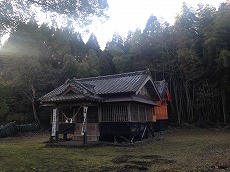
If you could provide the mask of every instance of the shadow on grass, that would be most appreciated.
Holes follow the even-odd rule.
[[[158,155],[153,155],[137,156],[125,155],[123,156],[117,157],[112,160],[113,163],[117,164],[121,164],[122,166],[118,169],[115,171],[131,171],[135,170],[142,171],[147,171],[150,165],[158,163],[159,164],[167,164],[176,163],[176,161],[174,160],[165,159]]]

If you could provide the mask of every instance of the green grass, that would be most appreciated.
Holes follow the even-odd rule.
[[[4,139],[0,140],[0,172],[29,171],[59,171],[63,172],[74,171],[90,171],[94,172],[101,171],[162,171],[216,171],[221,171],[220,167],[230,171],[230,132],[217,131],[213,129],[209,130],[199,129],[173,129],[172,131],[164,135],[157,141],[152,142],[139,147],[121,147],[107,146],[88,148],[77,148],[73,149],[69,148],[46,148],[44,142],[49,138],[39,137],[30,137],[27,139],[8,140]]]

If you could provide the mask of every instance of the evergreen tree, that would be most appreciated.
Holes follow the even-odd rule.
[[[89,38],[86,44],[86,48],[87,52],[91,49],[92,49],[98,54],[101,52],[99,44],[95,35],[92,33]]]

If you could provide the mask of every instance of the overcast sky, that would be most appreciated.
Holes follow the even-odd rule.
[[[215,7],[218,7],[220,3],[225,2],[225,0],[108,0],[109,6],[108,14],[110,17],[106,23],[102,24],[96,24],[92,26],[90,30],[95,34],[102,49],[104,49],[106,42],[111,39],[114,32],[117,32],[124,36],[126,36],[129,30],[133,31],[139,28],[143,30],[147,21],[151,14],[156,15],[159,20],[163,20],[173,24],[176,15],[181,12],[181,8],[184,1],[190,6],[196,7],[198,3],[209,4]],[[85,36],[86,41],[88,38],[88,36]]]

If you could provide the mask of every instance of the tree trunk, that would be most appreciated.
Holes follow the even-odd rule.
[[[173,82],[173,88],[175,101],[176,111],[175,111],[177,115],[177,120],[178,124],[181,124],[181,117],[179,111],[178,98],[179,96],[178,95],[176,83],[175,84],[176,81],[175,80],[171,82]]]
[[[226,119],[226,99],[224,89],[225,88],[221,87],[221,95],[222,105],[223,117],[223,121],[225,124],[227,120]]]
[[[33,85],[33,84],[29,87],[31,87],[32,94],[31,99],[31,103],[32,105],[34,118],[37,123],[38,123],[39,127],[41,126],[40,121],[37,115],[35,104],[35,89]]]
[[[186,101],[186,106],[187,118],[187,122],[191,122],[190,104],[192,103],[190,103],[189,92],[188,81],[185,81],[185,87]]]

